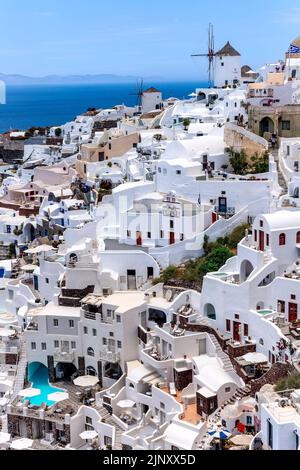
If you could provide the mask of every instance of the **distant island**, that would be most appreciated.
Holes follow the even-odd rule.
[[[52,85],[83,84],[90,84],[113,83],[123,83],[136,82],[140,78],[133,76],[122,76],[110,74],[88,75],[72,75],[68,76],[50,75],[43,77],[32,77],[16,74],[8,75],[0,73],[0,79],[8,85]],[[164,80],[160,77],[147,77],[147,80]]]

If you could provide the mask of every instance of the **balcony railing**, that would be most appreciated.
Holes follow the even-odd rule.
[[[121,357],[120,354],[120,353],[107,350],[104,350],[100,351],[100,359],[104,361],[110,362],[115,364],[116,363],[120,362]]]
[[[69,363],[73,363],[75,359],[75,353],[73,352],[56,351],[54,354],[54,361],[57,362]]]

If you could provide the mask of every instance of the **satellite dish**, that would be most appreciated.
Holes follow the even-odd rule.
[[[173,294],[171,290],[168,290],[166,294],[166,300],[169,302],[172,300]]]

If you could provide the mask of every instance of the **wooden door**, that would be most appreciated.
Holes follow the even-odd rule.
[[[289,303],[289,322],[292,323],[296,322],[298,318],[298,305],[294,303]]]
[[[175,234],[174,232],[170,232],[170,239],[169,244],[171,245],[175,244]]]
[[[264,251],[265,249],[265,235],[263,231],[260,231],[259,234],[259,249],[260,251]]]
[[[240,323],[238,322],[234,322],[233,329],[233,337],[234,341],[240,342],[241,341],[240,330]]]
[[[139,230],[137,233],[136,231],[136,245],[138,246],[142,246],[142,234]]]

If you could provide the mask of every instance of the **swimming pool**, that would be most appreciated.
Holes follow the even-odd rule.
[[[28,381],[32,383],[32,388],[38,389],[42,392],[38,396],[25,398],[24,400],[29,400],[31,405],[41,406],[45,402],[49,407],[53,406],[56,402],[48,400],[48,395],[53,393],[60,392],[64,392],[64,390],[60,389],[50,386],[48,376],[48,369],[41,364],[37,363],[33,363],[29,365],[28,372]]]

